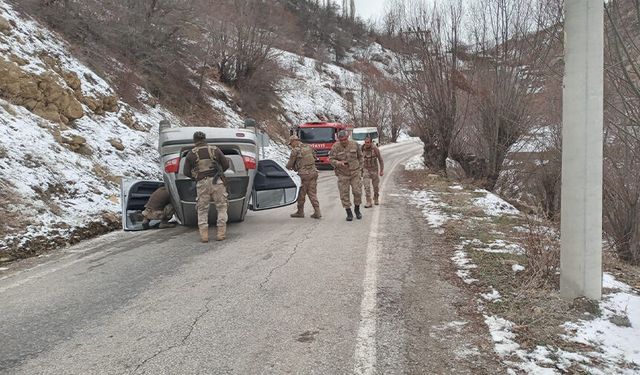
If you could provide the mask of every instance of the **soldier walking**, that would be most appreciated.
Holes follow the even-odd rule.
[[[330,163],[334,167],[336,176],[338,177],[338,186],[342,204],[346,211],[347,216],[346,221],[353,221],[353,213],[351,209],[350,190],[353,195],[354,211],[357,219],[361,219],[362,215],[360,211],[360,207],[362,199],[362,175],[363,155],[361,150],[356,142],[349,140],[349,135],[347,131],[343,130],[338,133],[338,142],[334,144],[329,154]]]
[[[217,214],[217,233],[216,240],[221,241],[225,239],[226,231],[226,225],[228,217],[227,212],[228,203],[226,187],[224,181],[224,173],[229,167],[229,162],[220,149],[206,143],[206,135],[200,131],[196,131],[193,136],[195,146],[186,156],[184,175],[196,180],[197,194],[197,198],[196,207],[198,215],[198,224],[201,241],[205,243],[209,240],[208,224],[209,206],[212,200],[216,208]]]
[[[379,150],[373,143],[371,137],[366,137],[362,149],[364,162],[363,171],[363,181],[366,199],[365,208],[370,208],[374,205],[372,204],[379,205],[379,187],[380,179],[384,174],[384,164],[383,159]],[[372,202],[371,189],[371,185],[373,185],[373,204]]]
[[[176,225],[168,222],[173,217],[175,210],[171,203],[169,191],[164,185],[153,192],[145,206],[145,209],[142,214],[144,218],[142,223],[143,229],[147,230],[151,220],[160,220],[159,229],[173,228]]]
[[[300,142],[300,140],[296,135],[292,135],[289,140],[289,144],[292,148],[289,160],[287,164],[287,169],[296,171],[300,177],[302,184],[297,202],[297,211],[289,216],[293,218],[304,218],[304,207],[307,194],[315,212],[310,217],[317,219],[321,219],[321,214],[319,206],[319,202],[317,196],[317,189],[318,171],[315,165],[315,151],[309,146]]]

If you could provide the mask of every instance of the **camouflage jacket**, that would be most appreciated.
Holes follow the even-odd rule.
[[[345,147],[340,142],[336,142],[333,146],[329,154],[330,163],[335,169],[336,175],[350,175],[362,170],[363,162],[363,155],[361,149],[356,142],[350,140]],[[348,163],[346,166],[338,166],[340,161]]]
[[[171,203],[170,195],[166,187],[162,186],[153,192],[145,206],[145,208],[155,211],[163,210],[167,204]]]
[[[384,163],[381,154],[379,150],[376,146],[372,145],[368,148],[363,145],[362,150],[364,161],[363,165],[365,169],[369,170],[373,170],[377,171],[379,166],[379,170],[384,170]]]
[[[184,175],[199,181],[207,177],[221,176],[229,167],[229,162],[220,149],[214,146],[210,146],[203,142],[201,143],[197,143],[194,148],[187,155],[184,168]]]
[[[316,161],[315,152],[310,146],[301,143],[296,147],[292,149],[286,168],[295,171],[300,175],[305,175],[310,174],[317,173],[315,162]]]

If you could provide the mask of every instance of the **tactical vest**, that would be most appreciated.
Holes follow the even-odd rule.
[[[295,170],[299,172],[315,172],[315,157],[314,152],[312,148],[308,146],[304,146],[300,145],[298,149],[298,156],[296,160],[295,166]]]
[[[196,158],[196,162],[193,171],[192,175],[197,177],[199,173],[211,172],[215,171],[219,172],[215,155],[217,148],[214,146],[206,145],[204,146],[199,146],[192,149],[192,151]],[[202,149],[207,149],[208,152],[204,155],[206,158],[202,158],[200,154]]]
[[[372,146],[367,151],[367,149],[363,147],[362,149],[363,155],[363,160],[364,168],[369,169],[374,169],[378,168],[377,157],[374,151],[374,147]]]

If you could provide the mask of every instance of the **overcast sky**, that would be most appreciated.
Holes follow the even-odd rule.
[[[366,20],[367,19],[372,18],[375,20],[380,19],[383,13],[384,6],[385,0],[355,0],[356,5],[356,9],[359,16]]]

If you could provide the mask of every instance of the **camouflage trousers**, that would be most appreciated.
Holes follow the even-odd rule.
[[[308,196],[311,203],[314,208],[319,207],[319,202],[317,196],[317,188],[318,172],[308,174],[303,174],[299,175],[301,179],[302,185],[299,194],[297,202],[297,206],[299,210],[303,210],[306,200],[306,196]]]
[[[361,205],[362,201],[362,180],[360,171],[354,171],[347,175],[338,175],[338,185],[340,196],[341,202],[344,208],[351,208],[350,192],[353,194],[353,200],[355,205],[357,206]]]
[[[151,220],[155,220],[168,221],[172,218],[175,213],[175,210],[172,204],[167,204],[163,210],[153,210],[149,208],[145,208],[142,214],[145,219]]]
[[[379,189],[380,179],[379,172],[376,167],[376,169],[369,169],[365,168],[363,175],[363,182],[365,193],[366,199],[369,200],[371,199],[371,187],[373,184],[373,189],[374,199],[377,199],[379,196]]]
[[[209,206],[212,201],[215,206],[217,213],[217,221],[216,226],[220,228],[225,228],[228,218],[227,212],[228,204],[228,195],[224,184],[213,184],[213,177],[207,177],[201,180],[196,183],[197,191],[197,196],[196,207],[198,215],[198,223],[199,227],[208,227]]]

